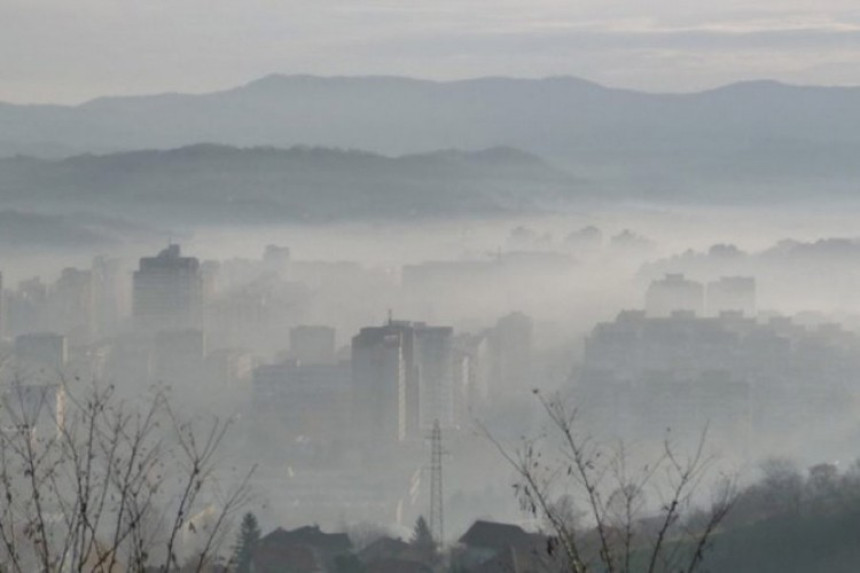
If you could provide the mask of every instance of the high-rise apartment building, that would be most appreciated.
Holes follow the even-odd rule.
[[[718,280],[708,283],[707,288],[707,304],[709,312],[713,315],[718,315],[722,312],[731,311],[738,311],[747,316],[756,316],[756,282],[754,277],[733,276],[731,277],[722,277]]]
[[[704,287],[701,283],[687,279],[683,274],[675,273],[668,273],[663,279],[653,281],[647,289],[645,307],[649,316],[660,317],[670,316],[674,311],[684,311],[691,312],[700,317],[704,314]]]
[[[433,327],[421,322],[395,321],[391,320],[384,326],[363,328],[352,340],[352,352],[354,423],[373,437],[395,437],[398,441],[410,437],[421,437],[437,419],[442,427],[451,427],[455,422],[454,410],[453,331],[452,327]]]
[[[419,323],[414,326],[415,346],[415,360],[417,371],[419,396],[418,425],[422,431],[432,428],[436,420],[442,428],[447,428],[455,426],[454,400],[453,327],[432,327]]]
[[[92,271],[73,268],[69,267],[62,270],[61,275],[50,291],[48,302],[48,319],[52,321],[52,327],[68,337],[72,345],[80,345],[92,343],[94,335],[94,295]]]
[[[202,328],[203,290],[203,280],[199,260],[193,257],[182,257],[179,245],[172,244],[154,257],[145,257],[140,259],[139,270],[135,271],[133,279],[133,315],[137,326],[146,331],[193,328]]]
[[[403,441],[407,434],[407,370],[411,367],[412,341],[408,329],[390,326],[363,328],[352,340],[352,373],[353,395],[352,418],[356,436],[366,440],[380,440],[384,442]]]
[[[490,400],[496,402],[517,399],[534,387],[532,366],[534,329],[533,319],[521,312],[514,312],[499,319],[494,327],[488,332],[489,340],[490,378],[488,392]]]

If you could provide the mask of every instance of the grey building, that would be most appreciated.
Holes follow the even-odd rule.
[[[341,438],[349,429],[351,387],[350,368],[348,363],[302,364],[292,360],[280,363],[260,366],[253,370],[252,387],[254,411],[268,420],[279,423],[291,437],[302,436],[317,440],[327,440]]]
[[[139,269],[133,273],[133,315],[137,326],[146,331],[202,327],[203,291],[203,279],[198,258],[181,256],[180,246],[172,244],[155,256],[141,258]]]
[[[452,327],[434,327],[421,322],[397,321],[391,320],[383,326],[362,328],[352,341],[352,359],[354,415],[357,427],[362,427],[370,433],[402,440],[408,437],[418,437],[438,419],[443,428],[455,425],[453,331]]]
[[[722,312],[731,311],[738,311],[747,316],[754,316],[756,312],[756,282],[754,277],[734,276],[730,277],[723,277],[707,284],[707,303],[709,314],[718,315]]]
[[[353,425],[357,436],[368,440],[403,441],[407,434],[407,394],[414,395],[416,389],[410,388],[412,376],[407,380],[407,371],[412,369],[413,340],[408,329],[387,325],[388,326],[363,328],[352,340],[351,351],[352,384],[353,388],[352,413]]]
[[[52,374],[60,373],[66,365],[68,360],[68,350],[66,336],[54,333],[31,333],[17,336],[15,340],[15,353],[19,368],[32,373],[37,371]]]
[[[301,325],[290,329],[290,357],[304,364],[329,364],[335,361],[336,332],[334,328],[326,326],[310,325]]]
[[[660,317],[670,316],[674,311],[685,311],[692,312],[699,316],[704,315],[704,287],[701,283],[687,279],[681,273],[668,273],[663,279],[652,281],[646,293],[645,307],[649,316]]]

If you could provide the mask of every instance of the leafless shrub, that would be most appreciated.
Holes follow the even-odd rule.
[[[179,570],[180,559],[194,571],[200,571],[211,561],[229,528],[229,520],[247,499],[250,472],[232,478],[229,487],[216,471],[217,453],[229,424],[216,418],[199,424],[181,420],[171,408],[165,391],[157,388],[137,403],[120,399],[111,385],[60,382],[34,406],[32,386],[15,379],[6,389],[0,419],[0,562],[6,571],[25,572]]]
[[[692,453],[682,456],[667,438],[656,458],[645,464],[635,464],[623,445],[606,445],[581,434],[575,424],[576,412],[566,406],[559,397],[548,398],[535,391],[548,418],[547,431],[536,438],[526,439],[515,449],[508,448],[487,434],[518,475],[515,490],[522,507],[547,525],[551,535],[548,552],[557,554],[549,569],[582,573],[593,570],[611,573],[678,571],[691,573],[699,569],[715,532],[731,508],[736,497],[734,479],[717,479],[709,509],[695,511],[694,496],[701,495],[714,460],[705,454],[706,430],[702,433]],[[647,515],[647,508],[657,504],[658,512]],[[576,519],[571,518],[574,506],[580,513]]]

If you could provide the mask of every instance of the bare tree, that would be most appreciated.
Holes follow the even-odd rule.
[[[133,403],[118,398],[112,385],[64,383],[36,388],[15,379],[5,391],[0,418],[0,563],[5,571],[28,572],[178,570],[180,559],[192,565],[190,570],[199,571],[212,559],[229,528],[229,520],[247,499],[250,473],[231,477],[229,486],[216,470],[216,455],[229,424],[218,419],[196,424],[180,420],[170,406],[165,390],[155,389],[145,398]]]
[[[510,449],[487,434],[516,472],[518,480],[514,487],[522,508],[548,525],[551,537],[546,551],[556,557],[551,569],[580,573],[594,570],[612,573],[680,571],[690,573],[699,569],[715,532],[731,508],[736,497],[734,481],[724,478],[716,481],[709,509],[695,512],[696,519],[687,518],[694,514],[694,495],[701,495],[714,460],[705,454],[706,430],[702,434],[691,454],[682,456],[668,439],[664,441],[658,454],[649,463],[635,464],[623,445],[606,445],[579,433],[575,425],[576,413],[557,397],[548,398],[535,391],[548,418],[547,430],[535,439],[524,439],[520,447]],[[578,520],[570,518],[574,505],[580,512]]]

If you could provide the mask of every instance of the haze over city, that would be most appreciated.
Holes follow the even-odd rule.
[[[0,501],[0,569],[13,571],[191,571],[371,573],[550,573],[596,571],[856,571],[860,552],[851,535],[860,524],[860,196],[860,12],[846,2],[726,2],[709,6],[675,2],[435,2],[146,2],[6,0],[0,10]]]

